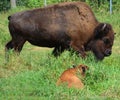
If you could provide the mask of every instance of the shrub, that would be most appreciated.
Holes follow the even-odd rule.
[[[41,7],[43,4],[43,0],[29,0],[27,6],[28,7],[36,8],[37,7]]]
[[[10,1],[8,0],[0,0],[0,11],[5,11],[9,9],[10,9]]]

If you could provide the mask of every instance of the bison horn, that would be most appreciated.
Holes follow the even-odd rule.
[[[103,27],[102,28],[103,31],[107,25],[107,24],[104,23]]]

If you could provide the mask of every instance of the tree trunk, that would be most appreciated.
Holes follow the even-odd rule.
[[[11,4],[11,8],[15,8],[16,6],[16,0],[10,0]]]

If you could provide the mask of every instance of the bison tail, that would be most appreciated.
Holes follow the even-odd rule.
[[[8,20],[12,19],[11,18],[11,16],[8,16]]]

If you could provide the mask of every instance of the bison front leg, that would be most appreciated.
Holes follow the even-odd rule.
[[[70,47],[71,45],[71,49],[72,47],[78,54],[80,56],[83,58],[87,57],[86,56],[85,50],[84,46],[79,43],[71,42]]]
[[[52,53],[55,57],[61,56],[59,55],[66,49],[64,47],[60,46],[56,47],[55,47]]]

